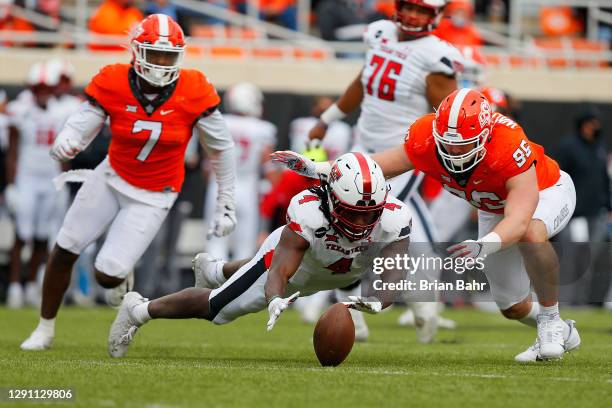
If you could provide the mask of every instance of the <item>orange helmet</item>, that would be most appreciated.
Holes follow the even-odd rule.
[[[485,144],[492,130],[491,109],[488,101],[479,91],[463,88],[453,92],[442,101],[437,111],[433,126],[433,134],[437,147],[438,152],[446,169],[454,173],[463,173],[475,167],[486,155]]]
[[[505,92],[497,88],[491,87],[484,87],[479,90],[483,94],[490,104],[493,111],[499,111],[500,109],[504,110],[509,107],[509,103]]]
[[[162,87],[170,84],[178,79],[180,68],[182,64],[185,48],[185,38],[181,27],[171,18],[163,14],[153,14],[142,20],[132,33],[130,39],[130,46],[132,50],[134,70],[139,76],[152,85]]]

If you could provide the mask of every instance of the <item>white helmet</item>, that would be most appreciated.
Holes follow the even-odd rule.
[[[229,88],[224,97],[224,104],[227,112],[237,114],[260,118],[263,112],[263,95],[259,88],[252,84],[244,82],[235,85]]]
[[[60,58],[53,58],[47,62],[47,65],[53,69],[55,69],[59,72],[61,77],[65,77],[72,80],[75,72],[74,66],[69,62]]]
[[[27,79],[27,85],[33,87],[33,86],[44,85],[50,87],[54,87],[58,85],[60,78],[60,71],[53,66],[46,63],[36,63],[30,68]]]
[[[328,194],[331,222],[335,229],[350,240],[354,241],[367,238],[379,221],[385,205],[388,192],[387,185],[380,166],[367,155],[360,153],[346,153],[334,161],[328,178],[323,184]]]

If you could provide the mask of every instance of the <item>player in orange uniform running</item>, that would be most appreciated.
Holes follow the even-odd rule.
[[[576,198],[573,182],[567,173],[560,171],[558,163],[546,156],[542,147],[529,141],[520,126],[510,119],[498,113],[493,113],[486,98],[477,91],[465,88],[455,91],[443,100],[435,114],[425,115],[412,124],[403,145],[373,155],[373,159],[380,165],[386,177],[392,177],[415,168],[442,183],[445,189],[469,202],[479,210],[479,239],[465,241],[447,248],[452,257],[486,258],[486,272],[493,298],[504,316],[538,328],[535,344],[514,358],[521,362],[561,358],[564,352],[577,348],[581,341],[573,321],[560,319],[557,301],[559,262],[556,254],[548,240],[566,226],[575,208]],[[329,163],[314,163],[293,152],[277,152],[272,156],[302,174],[312,176],[329,174]],[[539,304],[531,301],[530,283],[538,295]]]
[[[50,347],[54,336],[55,318],[70,280],[71,270],[81,251],[107,231],[107,237],[95,261],[95,276],[100,285],[111,290],[107,291],[109,303],[119,304],[123,296],[133,283],[132,268],[151,242],[177,197],[184,180],[184,154],[195,127],[201,143],[210,155],[218,184],[217,209],[208,235],[224,236],[232,231],[236,222],[234,207],[234,155],[232,138],[217,107],[221,101],[214,87],[200,71],[181,69],[185,46],[184,35],[179,25],[166,15],[156,14],[145,18],[133,32],[130,41],[133,58],[131,64],[116,64],[103,67],[84,90],[88,101],[83,103],[79,111],[71,116],[52,147],[51,156],[60,161],[70,160],[86,148],[109,118],[112,137],[107,159],[94,170],[85,174],[76,172],[64,173],[61,181],[84,181],[65,219],[48,262],[44,280],[40,324],[20,348],[28,350],[40,350]]]

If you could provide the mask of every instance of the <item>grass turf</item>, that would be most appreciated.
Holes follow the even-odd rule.
[[[494,314],[470,310],[448,311],[444,314],[458,321],[460,328],[455,331],[441,331],[434,345],[418,345],[413,330],[396,326],[399,309],[367,318],[371,333],[369,342],[355,345],[347,360],[338,368],[320,368],[311,345],[312,326],[301,323],[294,311],[284,313],[272,332],[266,333],[267,312],[246,316],[229,325],[218,327],[204,321],[154,321],[141,329],[126,359],[112,360],[106,354],[107,330],[115,315],[114,310],[66,308],[60,311],[54,348],[44,352],[22,352],[18,346],[38,321],[34,310],[12,311],[0,308],[0,387],[72,387],[75,391],[75,401],[60,406],[105,407],[161,407],[308,406],[312,407],[343,406],[468,407],[612,407],[612,313],[582,310],[564,310],[563,317],[576,319],[583,342],[580,350],[566,356],[562,361],[522,365],[513,362],[513,356],[533,342],[535,331]],[[34,406],[30,402],[14,406]]]

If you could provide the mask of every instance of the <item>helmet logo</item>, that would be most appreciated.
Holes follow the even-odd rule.
[[[481,127],[487,127],[490,125],[491,119],[491,113],[489,104],[485,101],[483,100],[480,107],[481,109],[478,117],[479,121]]]
[[[335,182],[339,180],[342,176],[342,174],[337,163],[331,168],[331,169],[329,177],[329,181],[331,182]]]

